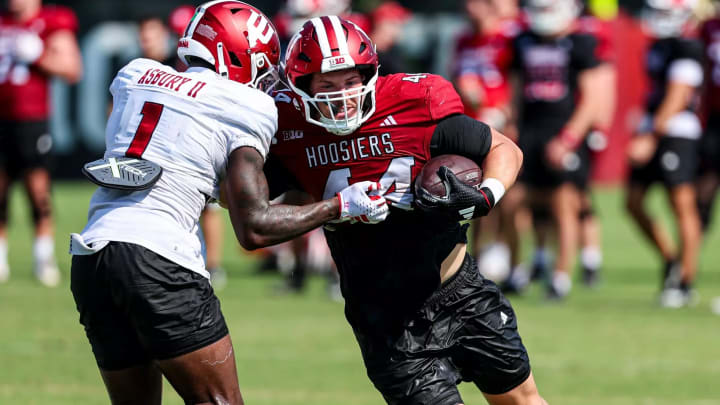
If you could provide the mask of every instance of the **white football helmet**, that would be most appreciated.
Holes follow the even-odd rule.
[[[697,0],[646,0],[642,12],[643,25],[647,32],[657,38],[665,38],[669,37],[680,36],[692,16],[693,10],[697,4]]]
[[[581,11],[581,7],[577,0],[528,0],[524,6],[524,10],[527,16],[529,27],[535,33],[542,36],[551,36],[559,33],[567,29],[575,20],[579,15]]]

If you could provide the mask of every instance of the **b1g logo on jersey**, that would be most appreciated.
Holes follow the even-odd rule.
[[[248,37],[249,45],[252,47],[256,46],[258,41],[263,44],[268,44],[274,35],[274,30],[265,17],[260,15],[253,10],[248,20],[247,25]]]
[[[285,131],[281,131],[282,137],[284,141],[294,140],[298,139],[302,139],[304,136],[304,131],[300,130],[283,130]]]

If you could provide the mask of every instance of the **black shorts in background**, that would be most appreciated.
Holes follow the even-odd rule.
[[[128,243],[112,242],[94,255],[74,255],[72,259],[71,288],[80,316],[80,322],[84,327],[98,365],[102,370],[118,370],[146,363],[156,359],[166,359],[183,355],[214,343],[229,333],[217,299],[207,279],[168,260],[141,246]]]
[[[22,122],[0,121],[0,169],[5,169],[13,177],[17,177],[27,170],[37,168],[48,168],[51,162],[52,137],[49,132],[47,120]]]
[[[477,270],[476,261],[467,254],[461,269],[435,292],[413,318],[406,321],[403,332],[398,336],[370,336],[355,332],[370,379],[390,405],[413,405],[417,404],[454,405],[463,402],[456,385],[462,381],[474,382],[481,391],[488,394],[499,394],[507,392],[524,382],[530,374],[530,365],[528,355],[517,330],[516,316],[510,304],[493,282],[483,278]]]
[[[590,151],[586,142],[582,142],[580,146],[575,150],[567,168],[560,170],[556,169],[549,164],[546,157],[546,147],[554,135],[548,135],[547,131],[539,129],[524,129],[518,140],[518,145],[523,153],[523,164],[519,178],[521,182],[532,188],[543,189],[553,189],[567,183],[573,184],[581,190],[587,189],[591,168],[591,160]]]
[[[669,188],[682,184],[692,183],[696,179],[700,159],[699,152],[699,140],[664,136],[659,140],[657,149],[651,160],[645,166],[632,168],[630,175],[630,184],[648,186],[656,182],[660,182]]]

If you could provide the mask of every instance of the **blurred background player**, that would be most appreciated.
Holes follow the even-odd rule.
[[[464,4],[466,14],[470,23],[470,30],[459,37],[456,45],[454,64],[452,68],[453,80],[465,107],[465,114],[484,122],[504,133],[514,141],[517,137],[515,126],[511,121],[511,105],[512,93],[509,75],[512,58],[512,39],[518,34],[520,27],[517,21],[517,2],[513,0],[466,0]],[[511,254],[516,254],[519,250],[514,246],[509,249],[508,244],[518,243],[517,232],[507,228],[514,227],[514,216],[501,216],[502,204],[497,209],[490,213],[488,217],[477,219],[473,225],[473,254],[477,257],[480,270],[485,276],[500,284],[512,275],[510,266],[517,264],[517,257],[511,259]],[[505,199],[514,199],[513,195],[519,191],[514,186],[508,193]],[[508,223],[501,223],[503,219]]]
[[[67,8],[56,6],[43,6],[41,0],[8,0],[7,10],[0,13],[0,282],[6,281],[9,276],[7,233],[10,185],[15,180],[22,179],[30,202],[35,236],[33,247],[34,275],[44,286],[56,286],[61,280],[54,253],[54,230],[51,212],[51,180],[48,168],[52,146],[52,140],[48,125],[51,109],[49,101],[49,82],[55,76],[72,83],[78,82],[82,74],[82,61],[76,38],[77,22],[74,13]]]
[[[717,14],[720,10],[720,6],[715,2],[716,15],[704,22],[700,32],[704,47],[705,73],[705,82],[703,98],[703,111],[705,122],[705,132],[701,140],[701,171],[697,183],[698,207],[704,233],[706,233],[711,223],[712,217],[712,211],[720,180],[720,18]]]
[[[651,85],[646,104],[646,115],[628,149],[628,156],[633,167],[627,192],[627,207],[634,220],[665,262],[663,273],[663,290],[660,297],[661,306],[678,307],[691,304],[693,296],[692,285],[697,269],[701,235],[701,226],[696,204],[696,195],[694,185],[699,158],[699,141],[702,131],[699,118],[696,113],[698,91],[703,82],[702,47],[699,41],[689,38],[686,33],[692,17],[693,0],[647,0],[643,13],[644,26],[653,40],[646,56],[648,77]],[[680,247],[679,251],[674,247],[671,239],[660,223],[647,212],[644,203],[650,184],[661,182],[667,191],[679,233]]]
[[[400,38],[404,25],[411,17],[411,12],[398,3],[393,1],[383,3],[370,13],[371,29],[368,34],[375,44],[377,49],[381,75],[386,75],[404,72],[408,71],[407,63],[404,61],[402,53],[397,48],[397,42]]]
[[[595,88],[603,90],[592,94],[595,115],[591,129],[586,138],[586,143],[591,152],[589,161],[591,174],[595,156],[607,148],[609,140],[609,130],[615,115],[616,101],[616,72],[614,62],[614,51],[612,41],[612,28],[607,22],[593,16],[584,9],[583,14],[574,23],[576,32],[593,36],[597,42],[595,53],[597,59],[604,62],[594,69],[592,80],[595,84]],[[581,280],[584,285],[592,287],[596,285],[603,260],[600,223],[597,217],[593,204],[591,188],[587,186],[581,191],[579,254],[582,271]],[[532,279],[538,279],[543,278],[551,263],[551,256],[547,246],[537,246],[534,257]]]
[[[528,199],[532,210],[537,244],[545,247],[552,228],[557,236],[557,253],[553,272],[548,284],[548,298],[564,298],[570,291],[572,283],[570,277],[580,237],[581,192],[587,187],[589,172],[589,150],[584,139],[597,120],[598,105],[604,98],[593,96],[605,90],[603,81],[599,80],[604,62],[597,58],[598,39],[578,29],[577,20],[581,10],[581,4],[574,0],[530,0],[525,3],[528,29],[515,38],[513,65],[518,72],[522,87],[516,92],[520,96],[519,133],[518,142],[525,155],[524,167],[521,179],[528,189]]]

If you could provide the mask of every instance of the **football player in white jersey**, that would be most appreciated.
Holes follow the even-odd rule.
[[[273,83],[280,52],[279,40],[269,19],[255,8],[239,1],[212,1],[199,6],[178,45],[178,56],[190,66],[186,73],[147,59],[136,59],[120,70],[112,83],[113,109],[106,128],[106,165],[86,166],[87,173],[102,166],[112,175],[106,184],[98,177],[92,178],[101,185],[91,199],[86,228],[79,234],[71,234],[72,272],[71,289],[85,330],[112,403],[161,404],[162,374],[167,378],[186,403],[242,404],[231,340],[219,304],[210,285],[201,253],[198,225],[199,216],[208,200],[219,199],[221,179],[227,180],[227,204],[237,238],[244,247],[251,249],[288,240],[331,220],[383,221],[388,211],[383,197],[371,195],[377,183],[359,183],[342,190],[336,197],[301,207],[269,203],[267,184],[262,167],[278,122],[273,99],[260,90]],[[145,176],[137,162],[162,169],[160,177],[146,189],[123,182],[121,173]]]

